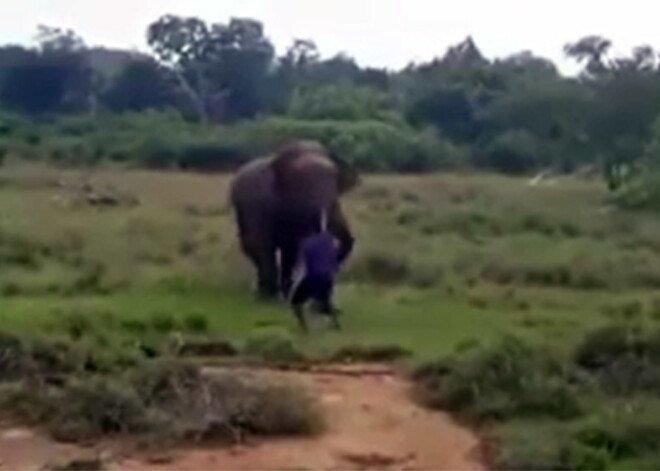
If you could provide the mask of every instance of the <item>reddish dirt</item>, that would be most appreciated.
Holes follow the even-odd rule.
[[[480,459],[478,439],[469,431],[456,424],[449,416],[441,413],[431,413],[418,407],[409,399],[406,382],[392,373],[381,368],[375,371],[332,371],[267,373],[282,375],[310,387],[321,398],[328,422],[327,431],[319,438],[279,440],[221,449],[204,448],[173,452],[155,462],[153,458],[134,456],[127,459],[117,459],[110,465],[110,469],[133,470],[198,470],[207,469],[252,470],[334,469],[351,470],[383,469],[410,470],[481,470],[485,468]],[[0,436],[0,469],[39,469],[44,462],[58,462],[78,456],[75,451],[89,457],[93,451],[58,445],[36,435],[15,436],[11,438]]]

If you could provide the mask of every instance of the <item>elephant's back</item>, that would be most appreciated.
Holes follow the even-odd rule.
[[[272,196],[274,177],[270,163],[271,159],[267,157],[262,157],[253,160],[247,163],[238,169],[230,185],[230,199],[233,205],[246,205],[255,204],[259,202],[266,203],[272,200]]]

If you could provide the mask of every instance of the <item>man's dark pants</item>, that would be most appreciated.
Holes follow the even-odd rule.
[[[293,290],[291,301],[294,311],[302,329],[306,331],[307,327],[303,311],[305,303],[310,300],[315,300],[319,305],[319,312],[331,317],[335,328],[340,328],[337,316],[337,311],[333,306],[331,301],[334,287],[334,281],[331,276],[315,275],[306,275]]]

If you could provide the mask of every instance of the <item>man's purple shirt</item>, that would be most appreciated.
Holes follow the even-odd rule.
[[[306,270],[306,275],[319,276],[333,276],[338,269],[338,254],[332,234],[326,232],[322,232],[311,236],[305,239],[302,244],[302,255]]]

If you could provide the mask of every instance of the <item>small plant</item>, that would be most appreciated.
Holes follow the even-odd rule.
[[[22,370],[23,366],[24,347],[20,339],[11,335],[3,333],[0,333],[0,381],[14,378]]]
[[[617,323],[600,328],[588,334],[575,348],[574,357],[576,364],[591,374],[604,390],[611,394],[626,396],[641,392],[657,393],[660,389],[660,331],[651,332],[645,331],[639,324]]]
[[[521,471],[535,469],[551,470],[602,471],[608,468],[611,463],[612,459],[607,450],[602,448],[592,447],[572,438],[564,425],[551,422],[547,423],[539,422],[532,424],[522,422],[512,424],[497,434],[497,441],[499,445],[494,457],[494,464],[496,469],[505,470],[517,470]]]
[[[330,361],[347,362],[389,362],[394,361],[411,356],[412,352],[405,348],[395,345],[373,345],[371,346],[353,345],[344,347],[340,349],[330,356]]]
[[[145,334],[149,330],[147,323],[142,320],[138,319],[126,319],[120,322],[120,327],[124,330],[130,332],[134,334]]]
[[[188,331],[192,333],[206,333],[209,329],[209,324],[207,316],[203,314],[199,313],[190,313],[185,316],[183,320],[184,328]]]
[[[155,330],[161,333],[168,333],[173,331],[177,329],[177,325],[176,321],[173,316],[169,313],[163,312],[159,312],[152,315],[151,322],[152,325]]]
[[[71,339],[77,340],[91,333],[94,328],[89,316],[79,311],[74,311],[65,315],[64,324],[66,330]]]
[[[293,339],[289,332],[283,329],[274,328],[268,328],[260,329],[251,334],[244,344],[243,351],[246,355],[263,361],[280,363],[298,362],[305,359],[305,355],[295,347]]]
[[[106,435],[133,432],[142,432],[148,429],[148,416],[140,398],[135,391],[118,381],[98,378],[93,378],[85,380],[74,380],[58,393],[53,399],[58,396],[61,401],[54,411],[52,417],[49,421],[49,429],[56,438],[68,441],[99,438]]]
[[[535,349],[515,338],[509,337],[493,347],[473,351],[468,355],[423,366],[414,374],[416,385],[416,397],[424,404],[432,408],[444,408],[466,414],[472,418],[500,420],[516,417],[538,417],[571,418],[581,413],[577,394],[572,384],[571,372],[549,353]]]
[[[239,350],[232,342],[224,340],[205,339],[203,340],[187,340],[181,345],[177,346],[177,354],[181,356],[215,357],[229,357],[239,355]]]

